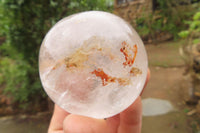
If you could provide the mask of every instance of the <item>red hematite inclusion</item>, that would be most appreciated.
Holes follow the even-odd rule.
[[[101,68],[98,69],[93,71],[92,74],[94,74],[98,77],[100,77],[102,81],[102,85],[104,86],[108,84],[110,82],[115,82],[116,80],[116,78],[114,77],[109,76],[102,70],[104,69],[99,69]]]
[[[102,85],[105,86],[109,83],[116,82],[117,80],[119,84],[122,85],[128,85],[130,83],[130,79],[126,78],[118,78],[110,76],[105,73],[102,68],[97,68],[99,69],[95,70],[92,72],[91,73],[96,75],[96,76],[101,78],[102,82]],[[132,49],[131,46],[124,41],[122,43],[122,48],[120,50],[124,55],[125,56],[125,60],[127,60],[122,64],[125,66],[129,65],[130,68],[134,63],[137,53],[137,45],[135,44]],[[134,67],[133,67],[130,72],[131,73],[136,74],[134,75],[141,74],[141,71],[138,69]],[[136,69],[137,69],[137,71],[132,71]]]
[[[130,65],[128,66],[132,66],[134,63],[137,53],[137,47],[136,43],[133,47],[133,48],[128,44],[124,41],[123,43],[122,41],[122,48],[120,50],[124,55],[125,56],[125,60],[127,60],[122,64],[125,66]]]
[[[102,81],[102,85],[104,86],[108,85],[108,83],[116,82],[116,81],[120,84],[118,85],[125,86],[127,85],[130,84],[130,79],[129,78],[119,77],[121,78],[113,77],[112,77],[106,74],[103,70],[104,69],[99,68],[99,69],[93,71],[92,74],[94,74],[98,77],[100,77]]]

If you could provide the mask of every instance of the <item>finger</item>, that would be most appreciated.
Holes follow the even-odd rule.
[[[146,81],[144,87],[145,88],[150,78],[150,69],[148,68]]]
[[[70,114],[64,110],[57,105],[55,103],[54,111],[50,124],[49,128],[48,133],[54,133],[56,131],[62,131],[63,129],[63,122],[66,116]]]
[[[65,119],[63,125],[64,123],[63,127],[64,129],[64,133],[108,133],[108,127],[105,120],[101,119],[96,119],[83,116],[76,115],[72,114],[68,115]]]
[[[109,118],[106,120],[109,132],[108,130],[108,133],[117,133],[118,128],[120,123],[120,114],[118,114],[114,116]]]
[[[142,106],[141,99],[142,98],[138,97],[135,102],[124,111],[121,113],[120,114],[120,124],[118,129],[118,133],[139,133],[141,132],[142,116]]]
[[[140,94],[140,97],[143,93],[144,89],[147,85],[148,81],[149,83],[150,77],[150,69],[148,69],[147,74],[146,80],[142,91]]]

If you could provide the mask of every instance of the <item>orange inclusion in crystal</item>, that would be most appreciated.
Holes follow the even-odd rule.
[[[116,80],[116,78],[114,77],[108,76],[102,69],[98,68],[98,69],[93,71],[92,74],[95,74],[96,76],[101,78],[103,86],[107,85],[109,83],[117,81]]]
[[[123,43],[122,41],[122,48],[120,50],[124,55],[125,56],[125,60],[127,60],[122,64],[125,66],[130,65],[128,66],[132,66],[134,63],[138,50],[137,51],[137,47],[136,43],[133,47],[133,48],[128,44],[124,41]]]
[[[130,79],[126,78],[120,78],[112,77],[106,74],[103,70],[104,69],[97,68],[99,69],[95,70],[92,72],[91,73],[96,75],[96,76],[101,78],[102,82],[102,85],[105,86],[109,83],[116,82],[117,80],[119,84],[124,86],[130,84]]]

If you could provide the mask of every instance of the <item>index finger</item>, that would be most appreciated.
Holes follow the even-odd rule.
[[[123,132],[130,133],[139,133],[141,132],[142,118],[142,108],[141,97],[139,96],[133,104],[126,109],[126,110],[121,113],[120,114],[120,125],[118,129],[118,133],[125,133]]]
[[[57,131],[62,131],[61,133],[63,132],[63,122],[66,116],[68,116],[70,113],[67,112],[61,108],[57,105],[55,103],[54,111],[50,124],[49,128],[48,133],[55,133]]]
[[[129,106],[126,110],[121,113],[120,114],[120,125],[118,129],[118,132],[121,133],[125,133],[123,132],[130,133],[141,133],[142,117],[142,106],[141,97],[139,96],[131,106]],[[150,71],[148,68],[148,71],[145,86],[144,84],[144,88],[145,88],[150,78]]]

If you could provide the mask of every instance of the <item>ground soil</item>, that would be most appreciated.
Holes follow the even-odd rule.
[[[191,125],[190,125],[188,116],[184,110],[188,108],[185,103],[185,102],[189,97],[188,89],[190,85],[187,75],[186,77],[182,75],[184,71],[184,68],[177,67],[169,68],[154,67],[150,67],[151,73],[152,75],[148,85],[144,92],[142,97],[143,99],[151,97],[152,98],[157,98],[170,101],[176,110],[172,112],[164,115],[155,116],[147,117],[143,117],[143,122],[142,133],[192,133]]]
[[[198,129],[198,122],[199,118],[195,118],[197,114],[188,115],[188,111],[189,112],[195,108],[194,106],[187,106],[186,101],[190,98],[191,86],[191,79],[189,75],[184,75],[185,71],[184,60],[183,62],[182,58],[179,53],[179,49],[184,42],[185,41],[176,41],[172,42],[167,42],[159,44],[150,45],[146,45],[146,49],[148,54],[149,60],[149,67],[151,71],[151,78],[142,96],[143,99],[151,97],[152,98],[157,98],[170,101],[176,110],[172,112],[164,115],[148,117],[143,117],[142,133],[196,133]]]

